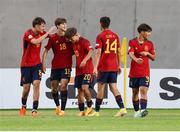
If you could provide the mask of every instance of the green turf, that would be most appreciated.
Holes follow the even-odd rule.
[[[79,112],[78,111],[77,109],[70,109],[66,111],[66,116],[64,117],[59,117],[54,114],[54,110],[39,110],[39,116],[35,118],[31,118],[31,113],[29,110],[27,116],[22,118],[23,117],[19,117],[19,111],[17,110],[0,110],[0,130],[40,130],[38,131],[43,130],[48,131],[52,130],[56,131],[65,130],[69,130],[74,131],[79,130],[86,130],[84,131],[93,130],[99,131],[104,130],[104,131],[125,130],[132,130],[136,131],[140,130],[144,131],[149,130],[153,130],[170,131],[175,130],[173,131],[179,130],[180,132],[180,109],[170,110],[155,110],[151,109],[149,110],[149,114],[147,117],[139,119],[134,119],[133,116],[133,112],[132,110],[128,110],[128,115],[122,118],[120,117],[113,117],[113,116],[117,111],[117,109],[113,110],[114,109],[102,109],[101,112],[101,116],[99,117],[79,117],[75,115]]]

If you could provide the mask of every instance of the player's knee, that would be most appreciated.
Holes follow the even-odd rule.
[[[52,86],[51,91],[51,93],[57,93],[58,89],[57,88],[53,88]]]
[[[67,90],[67,83],[61,83],[61,90],[63,91]]]
[[[133,93],[132,100],[138,100],[139,99],[138,94],[136,94],[134,95]]]
[[[40,81],[34,81],[33,84],[34,89],[35,88],[39,88],[40,86]]]
[[[83,96],[84,94],[84,93],[83,89],[79,88],[78,90],[78,94],[79,96]]]
[[[138,97],[138,92],[134,92],[132,93],[133,97]]]
[[[59,83],[55,81],[52,81],[51,84],[51,89],[53,90],[57,90],[58,89],[58,85]]]

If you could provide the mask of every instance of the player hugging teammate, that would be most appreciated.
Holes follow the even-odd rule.
[[[22,97],[22,107],[20,110],[20,116],[26,116],[26,105],[31,83],[33,86],[33,102],[32,117],[38,116],[37,111],[39,102],[40,84],[42,73],[45,73],[46,69],[46,60],[48,55],[48,51],[52,49],[54,56],[51,63],[51,73],[50,77],[51,83],[51,93],[56,106],[55,113],[59,116],[64,116],[68,96],[67,87],[71,77],[72,57],[74,54],[76,58],[76,68],[75,83],[74,87],[78,89],[78,102],[79,112],[78,116],[99,116],[100,107],[104,97],[104,90],[106,85],[108,84],[110,89],[114,96],[119,109],[118,113],[114,116],[123,116],[127,114],[126,108],[124,106],[122,98],[117,86],[117,76],[121,73],[121,69],[120,65],[121,59],[120,44],[118,35],[109,29],[110,23],[110,17],[100,17],[100,23],[101,33],[97,36],[96,43],[96,48],[95,65],[93,66],[92,56],[93,54],[93,49],[89,41],[85,38],[80,36],[76,28],[67,28],[67,20],[64,18],[57,18],[55,21],[55,26],[46,32],[44,31],[46,22],[42,17],[36,17],[32,23],[32,28],[25,32],[23,40],[23,54],[21,64],[21,86],[23,86]],[[147,93],[149,85],[150,76],[149,63],[149,59],[154,60],[155,58],[155,54],[153,44],[148,38],[152,30],[151,27],[146,24],[141,24],[138,28],[139,36],[130,41],[128,53],[132,60],[131,64],[129,77],[130,77],[129,85],[132,89],[132,99],[135,112],[134,117],[143,117],[147,115]],[[93,105],[91,92],[89,88],[93,88],[94,78],[93,76],[97,76],[98,87],[97,91],[97,95],[95,103],[95,110],[93,110],[92,105]],[[45,38],[49,38],[47,45],[45,47],[41,62],[40,55],[41,43]],[[87,109],[85,112],[85,99],[87,105]],[[59,101],[59,90],[60,93],[61,105]],[[139,92],[141,96],[139,100]],[[142,107],[140,111],[139,105]]]

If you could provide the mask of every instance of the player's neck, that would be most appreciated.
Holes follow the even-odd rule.
[[[137,39],[139,43],[139,44],[143,44],[144,42],[145,41],[143,36],[139,35],[137,38]]]
[[[38,32],[40,31],[38,31],[34,28],[32,28],[32,31],[36,34],[40,33]]]
[[[102,31],[109,30],[109,28],[102,28]]]
[[[65,33],[61,31],[57,31],[57,35],[61,37],[64,36]]]

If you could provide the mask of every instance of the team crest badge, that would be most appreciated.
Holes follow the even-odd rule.
[[[147,45],[146,47],[145,45],[144,50],[147,51],[149,50]]]

